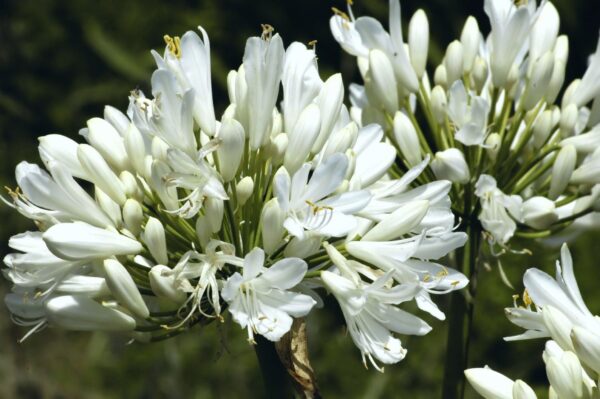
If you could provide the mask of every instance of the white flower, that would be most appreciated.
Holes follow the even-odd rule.
[[[406,356],[406,349],[402,347],[400,340],[394,337],[393,332],[412,335],[425,335],[431,330],[430,326],[422,320],[394,306],[412,299],[416,292],[415,287],[410,285],[398,285],[392,288],[385,286],[390,278],[390,273],[386,274],[370,284],[361,281],[357,273],[354,279],[350,278],[327,271],[323,271],[320,276],[326,287],[336,298],[343,312],[352,339],[361,352],[363,362],[367,367],[367,359],[378,371],[384,371],[377,364],[375,359],[385,364],[392,364],[400,361]]]
[[[287,216],[284,222],[285,228],[295,237],[303,238],[305,230],[314,231],[325,236],[343,236],[352,230],[356,224],[356,219],[351,215],[363,208],[370,199],[370,195],[367,191],[348,192],[337,195],[332,195],[343,182],[348,165],[347,156],[337,153],[326,159],[316,167],[309,181],[310,164],[304,164],[291,178],[285,168],[281,168],[277,173],[274,180],[274,191],[281,209]]]
[[[487,367],[483,368],[473,368],[465,370],[465,375],[470,384],[480,395],[486,399],[536,399],[537,397],[531,387],[521,380],[514,381],[503,375]]]
[[[485,174],[480,176],[476,184],[475,194],[480,198],[482,209],[479,218],[486,231],[490,233],[494,241],[504,245],[513,235],[516,229],[516,220],[520,220],[520,210],[522,199],[516,195],[507,195],[497,188],[496,180],[491,176]]]
[[[485,98],[468,93],[461,79],[453,83],[449,91],[448,104],[448,115],[457,127],[457,131],[455,135],[455,139],[468,146],[473,145],[482,145],[485,139],[487,126],[487,119],[490,108],[489,102]]]
[[[244,259],[242,275],[236,272],[225,282],[221,294],[223,298],[229,305],[229,311],[232,315],[234,320],[243,328],[247,328],[249,341],[254,343],[254,333],[259,334],[272,341],[278,341],[290,328],[292,324],[292,317],[301,317],[306,315],[316,303],[312,298],[289,290],[299,284],[306,272],[307,266],[305,262],[297,258],[289,258],[281,260],[267,269],[264,268],[264,252],[259,248],[254,248]]]

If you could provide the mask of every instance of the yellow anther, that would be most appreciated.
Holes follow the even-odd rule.
[[[429,273],[425,275],[423,279],[424,282],[430,282],[432,279],[432,277]]]
[[[346,21],[350,21],[350,19],[348,15],[344,12],[335,7],[332,7],[331,9],[334,14],[335,15],[339,16]]]
[[[323,210],[328,210],[333,211],[333,208],[330,206],[320,206],[308,200],[305,200],[305,203],[311,207],[313,214],[315,214]]]
[[[261,33],[261,38],[264,40],[270,40],[274,31],[275,30],[273,26],[269,24],[261,24],[262,34]]]
[[[525,289],[522,296],[523,304],[524,302],[525,306],[529,307],[533,302],[527,290],[528,289]]]
[[[454,286],[458,285],[460,282],[456,280],[455,280],[451,282],[451,285]]]
[[[317,42],[317,40],[312,40],[308,42],[308,46],[314,47],[313,48],[313,50],[316,46]]]
[[[353,4],[353,0],[347,0],[347,5],[352,6]]]
[[[179,59],[181,56],[181,41],[179,36],[172,37],[168,35],[164,35],[163,37],[169,51],[174,56]]]
[[[443,269],[439,271],[436,275],[436,276],[440,278],[443,277],[450,275],[448,271],[444,266]]]

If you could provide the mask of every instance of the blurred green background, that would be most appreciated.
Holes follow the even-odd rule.
[[[343,9],[343,1],[314,0],[294,1],[255,0],[169,1],[0,0],[0,186],[14,186],[13,167],[22,159],[38,163],[36,136],[58,132],[75,138],[89,117],[100,116],[106,103],[125,110],[129,91],[137,86],[148,93],[153,62],[148,49],[163,50],[163,34],[180,35],[200,24],[207,29],[211,39],[213,70],[213,89],[218,113],[223,111],[227,103],[225,80],[228,70],[240,66],[246,37],[260,33],[260,23],[271,23],[288,44],[295,39],[305,43],[316,39],[321,74],[324,78],[341,69],[347,84],[358,79],[353,59],[343,54],[330,36],[328,25],[331,5]],[[263,387],[253,349],[247,344],[243,332],[234,324],[211,325],[158,344],[127,344],[127,338],[106,334],[67,333],[50,329],[33,336],[21,345],[16,342],[27,330],[13,325],[5,307],[0,305],[0,398],[215,398],[262,397]],[[409,351],[406,360],[382,373],[364,369],[358,352],[343,331],[343,321],[333,305],[308,318],[312,360],[325,398],[427,398],[440,396],[446,325],[419,312],[435,329],[426,337],[403,337],[403,342]],[[543,341],[504,343],[500,337],[518,332],[503,316],[503,307],[511,305],[514,291],[501,283],[496,267],[481,275],[475,319],[471,365],[488,365],[514,378],[521,378],[540,388],[546,382],[541,355]],[[430,19],[432,42],[430,52],[432,62],[438,63],[447,44],[458,36],[468,14],[476,16],[484,33],[490,29],[482,9],[482,1],[454,2],[442,0],[402,1],[404,24],[418,7],[424,8]],[[561,32],[569,35],[571,48],[567,82],[584,72],[587,56],[595,49],[598,29],[597,14],[597,1],[565,0],[554,1],[561,15]],[[581,289],[593,313],[600,313],[600,297],[597,290],[597,265],[593,252],[600,236],[593,232],[580,237],[572,248]],[[552,272],[557,250],[535,244],[534,256],[502,258],[505,269],[517,292],[521,292],[520,278],[526,267],[537,266]],[[4,204],[0,205],[0,254],[6,254],[9,236],[33,227]],[[357,0],[354,14],[375,16],[387,25],[387,0]],[[0,283],[1,296],[10,288],[4,279]]]

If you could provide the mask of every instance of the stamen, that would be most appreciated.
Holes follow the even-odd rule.
[[[344,21],[349,22],[350,22],[350,17],[344,12],[335,7],[331,7],[331,9],[334,14],[335,15],[340,16]]]
[[[272,37],[272,35],[274,31],[275,30],[273,26],[269,24],[261,24],[262,33],[261,34],[261,39],[267,41],[269,41]]]
[[[176,57],[178,60],[181,56],[181,47],[180,43],[181,43],[180,37],[176,36],[173,39],[172,37],[168,35],[164,35],[163,38],[165,42],[170,53]]]
[[[528,289],[525,289],[522,296],[523,303],[528,307],[533,303],[533,302],[527,290]]]

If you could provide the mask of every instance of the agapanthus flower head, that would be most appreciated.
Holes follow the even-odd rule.
[[[356,58],[363,83],[350,85],[351,117],[359,125],[380,123],[389,141],[397,150],[398,160],[391,168],[399,175],[428,155],[434,160],[418,180],[422,183],[438,179],[449,179],[455,184],[451,192],[455,213],[468,224],[481,225],[495,255],[511,248],[510,241],[514,236],[543,237],[552,235],[593,210],[597,199],[595,187],[600,181],[595,142],[597,131],[600,88],[595,78],[600,72],[600,55],[596,51],[583,78],[569,84],[559,104],[557,98],[563,86],[568,52],[568,38],[559,34],[559,16],[552,2],[485,0],[484,9],[490,21],[491,31],[483,35],[475,18],[467,18],[459,39],[451,42],[438,66],[430,72],[426,70],[429,37],[427,15],[420,9],[410,19],[406,44],[402,35],[399,0],[389,0],[389,28],[369,16],[355,18],[349,3],[347,13],[336,11],[330,21],[331,32],[344,50]]]
[[[422,320],[398,308],[401,303],[415,300],[420,308],[443,320],[444,316],[430,297],[463,288],[468,282],[463,274],[436,262],[466,242],[466,233],[453,231],[457,222],[450,208],[450,181],[433,179],[421,185],[429,157],[424,157],[401,173],[395,169],[396,151],[379,125],[356,123],[343,103],[344,87],[339,74],[321,80],[314,48],[296,42],[287,47],[269,25],[261,35],[247,40],[242,66],[227,75],[230,104],[218,120],[212,100],[209,36],[205,31],[185,33],[181,38],[166,36],[164,54],[153,53],[157,66],[151,78],[151,95],[132,90],[126,114],[107,106],[103,118],[91,118],[82,132],[83,144],[58,134],[40,137],[40,155],[47,170],[24,162],[15,169],[18,189],[11,191],[9,205],[36,223],[40,231],[22,233],[11,238],[9,245],[15,252],[5,257],[5,276],[14,284],[5,301],[16,321],[37,331],[47,325],[75,330],[128,331],[135,339],[155,341],[173,336],[197,324],[230,318],[247,331],[249,341],[254,343],[256,334],[277,342],[290,330],[294,319],[308,315],[324,292],[330,291],[339,302],[354,340],[364,357],[378,368],[377,361],[387,364],[401,361],[406,352],[394,333],[424,335],[431,328]],[[91,184],[91,194],[82,188],[81,180]],[[394,38],[393,46],[403,48],[401,37]],[[416,85],[415,75],[407,80]]]

